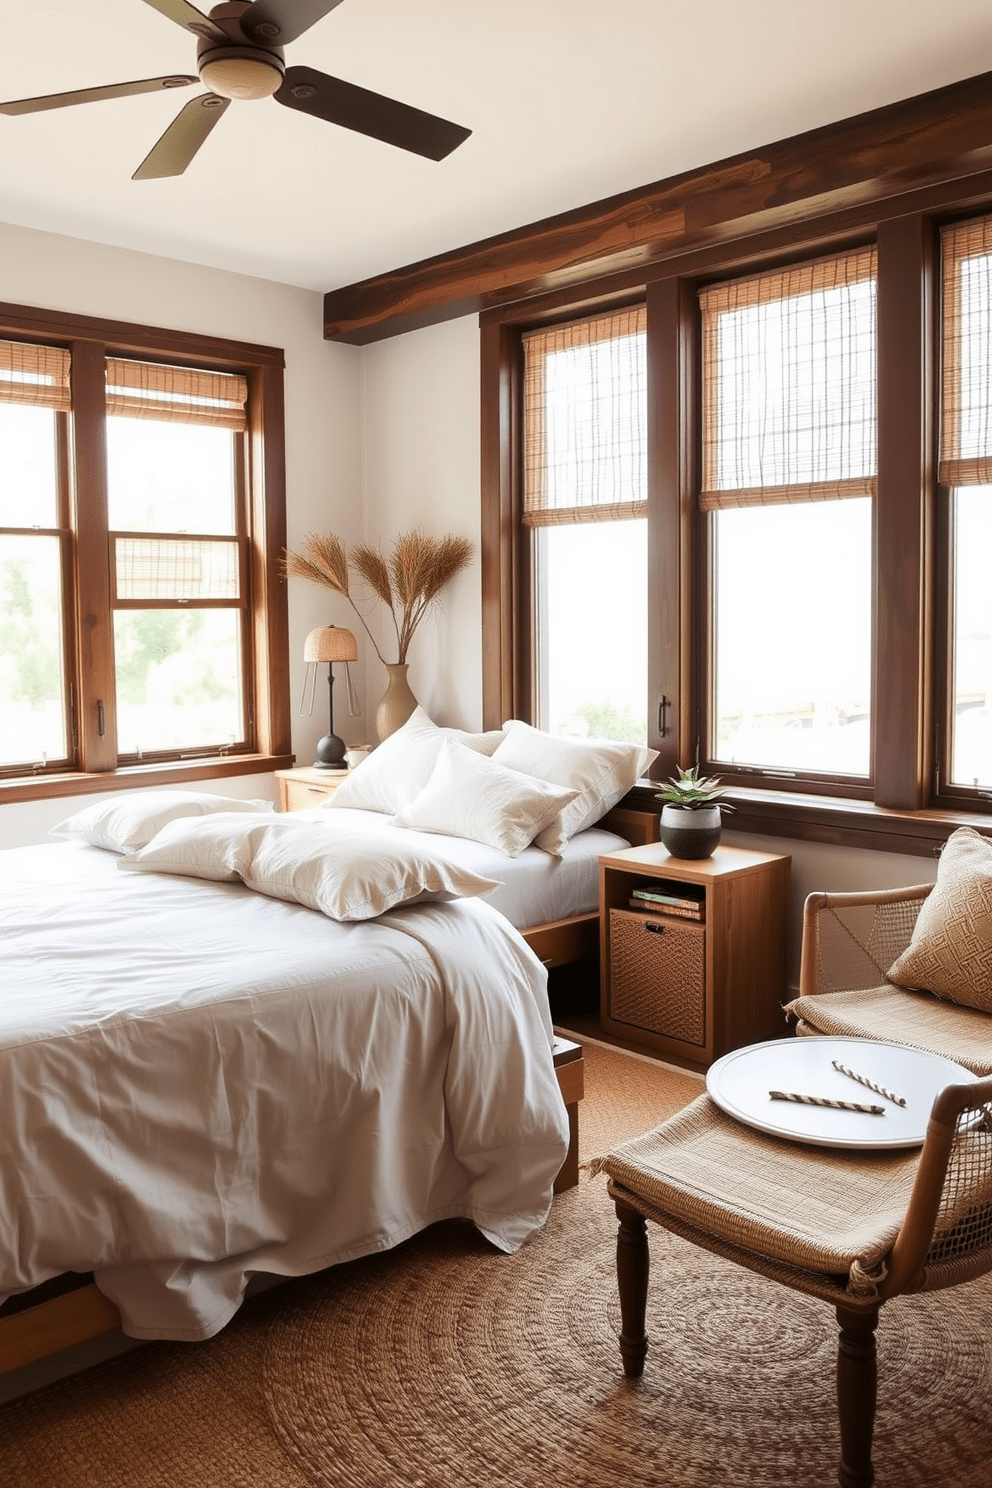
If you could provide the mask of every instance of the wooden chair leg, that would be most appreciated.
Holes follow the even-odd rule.
[[[649,1252],[645,1219],[640,1213],[620,1200],[615,1200],[615,1207],[619,1222],[617,1245],[617,1271],[622,1327],[619,1343],[625,1377],[638,1378],[642,1375],[648,1343],[645,1327],[645,1318],[649,1271]]]
[[[872,1447],[877,1391],[877,1366],[875,1332],[878,1322],[878,1308],[870,1312],[856,1312],[837,1306],[836,1313],[840,1331],[837,1368],[837,1391],[841,1444],[841,1459],[838,1476],[841,1488],[871,1488],[875,1478],[872,1462]]]

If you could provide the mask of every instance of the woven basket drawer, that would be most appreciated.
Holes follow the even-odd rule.
[[[619,1021],[703,1048],[705,1043],[705,925],[614,909],[610,911],[610,1016]]]

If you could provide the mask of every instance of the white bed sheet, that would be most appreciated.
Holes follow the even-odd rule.
[[[567,1120],[554,1073],[544,969],[504,918],[481,900],[412,906],[360,924],[339,924],[300,906],[258,896],[240,885],[117,871],[115,854],[74,843],[0,852],[0,1298],[64,1271],[92,1269],[134,1337],[203,1338],[219,1330],[238,1307],[248,1279],[258,1271],[293,1276],[394,1245],[438,1219],[465,1215],[502,1250],[513,1251],[546,1219],[555,1176],[567,1150]]]
[[[496,880],[500,886],[485,895],[486,902],[504,914],[518,929],[523,930],[557,920],[598,910],[598,857],[630,846],[624,838],[600,828],[587,829],[570,840],[560,858],[531,845],[514,859],[493,847],[469,839],[393,826],[390,815],[350,808],[329,808],[325,806],[294,814],[327,822],[329,826],[371,832],[397,833],[471,871]]]

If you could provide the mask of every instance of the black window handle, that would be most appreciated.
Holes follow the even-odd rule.
[[[670,701],[666,695],[662,695],[658,709],[658,733],[661,738],[665,738],[670,730],[666,722],[666,713],[672,706]]]

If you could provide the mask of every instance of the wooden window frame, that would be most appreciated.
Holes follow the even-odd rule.
[[[59,439],[61,521],[69,526],[64,592],[69,614],[66,678],[73,697],[69,726],[76,739],[73,767],[27,768],[0,778],[0,803],[272,771],[292,764],[287,593],[278,565],[286,543],[286,507],[283,354],[279,349],[145,326],[0,303],[0,336],[68,347],[72,361],[73,410],[57,417],[65,421]],[[246,488],[248,612],[245,623],[244,683],[250,730],[246,747],[190,758],[118,763],[112,641],[113,629],[104,433],[106,357],[119,356],[243,374],[248,384],[247,427],[243,437]],[[80,491],[85,493],[86,523],[78,522]]]
[[[704,283],[875,242],[878,250],[878,458],[874,524],[875,594],[873,621],[873,785],[777,781],[734,771],[734,830],[929,856],[957,824],[988,826],[992,808],[977,793],[937,788],[938,720],[947,698],[947,497],[936,485],[937,272],[938,234],[941,222],[992,210],[992,182],[986,175],[963,198],[960,183],[950,180],[859,207],[809,217],[788,226],[734,238],[731,242],[678,253],[648,270],[616,274],[480,314],[484,725],[493,728],[512,715],[533,722],[528,561],[521,512],[522,456],[520,335],[524,329],[645,298],[648,309],[649,465],[649,602],[658,621],[649,634],[649,743],[660,752],[651,776],[661,780],[695,755],[704,731],[707,545],[704,524],[695,509],[700,476],[700,336],[697,291]],[[642,806],[654,805],[646,784],[632,794]]]
[[[954,487],[945,483],[948,474],[939,467],[949,451],[939,449],[939,437],[935,433],[935,508],[933,554],[934,569],[940,580],[935,593],[935,637],[933,669],[936,681],[934,700],[935,719],[934,806],[951,811],[969,810],[976,798],[989,803],[988,808],[992,812],[992,790],[987,786],[977,789],[950,782],[954,704],[953,587],[951,576],[954,559]],[[943,313],[939,283],[942,278],[938,235],[938,252],[935,256],[935,339],[939,342],[943,327],[939,318]],[[959,213],[943,226],[953,225],[955,220],[968,220],[992,215],[992,202],[983,207]],[[939,410],[942,403],[941,388],[935,384],[934,397]],[[935,429],[939,424],[939,417],[935,415]]]

